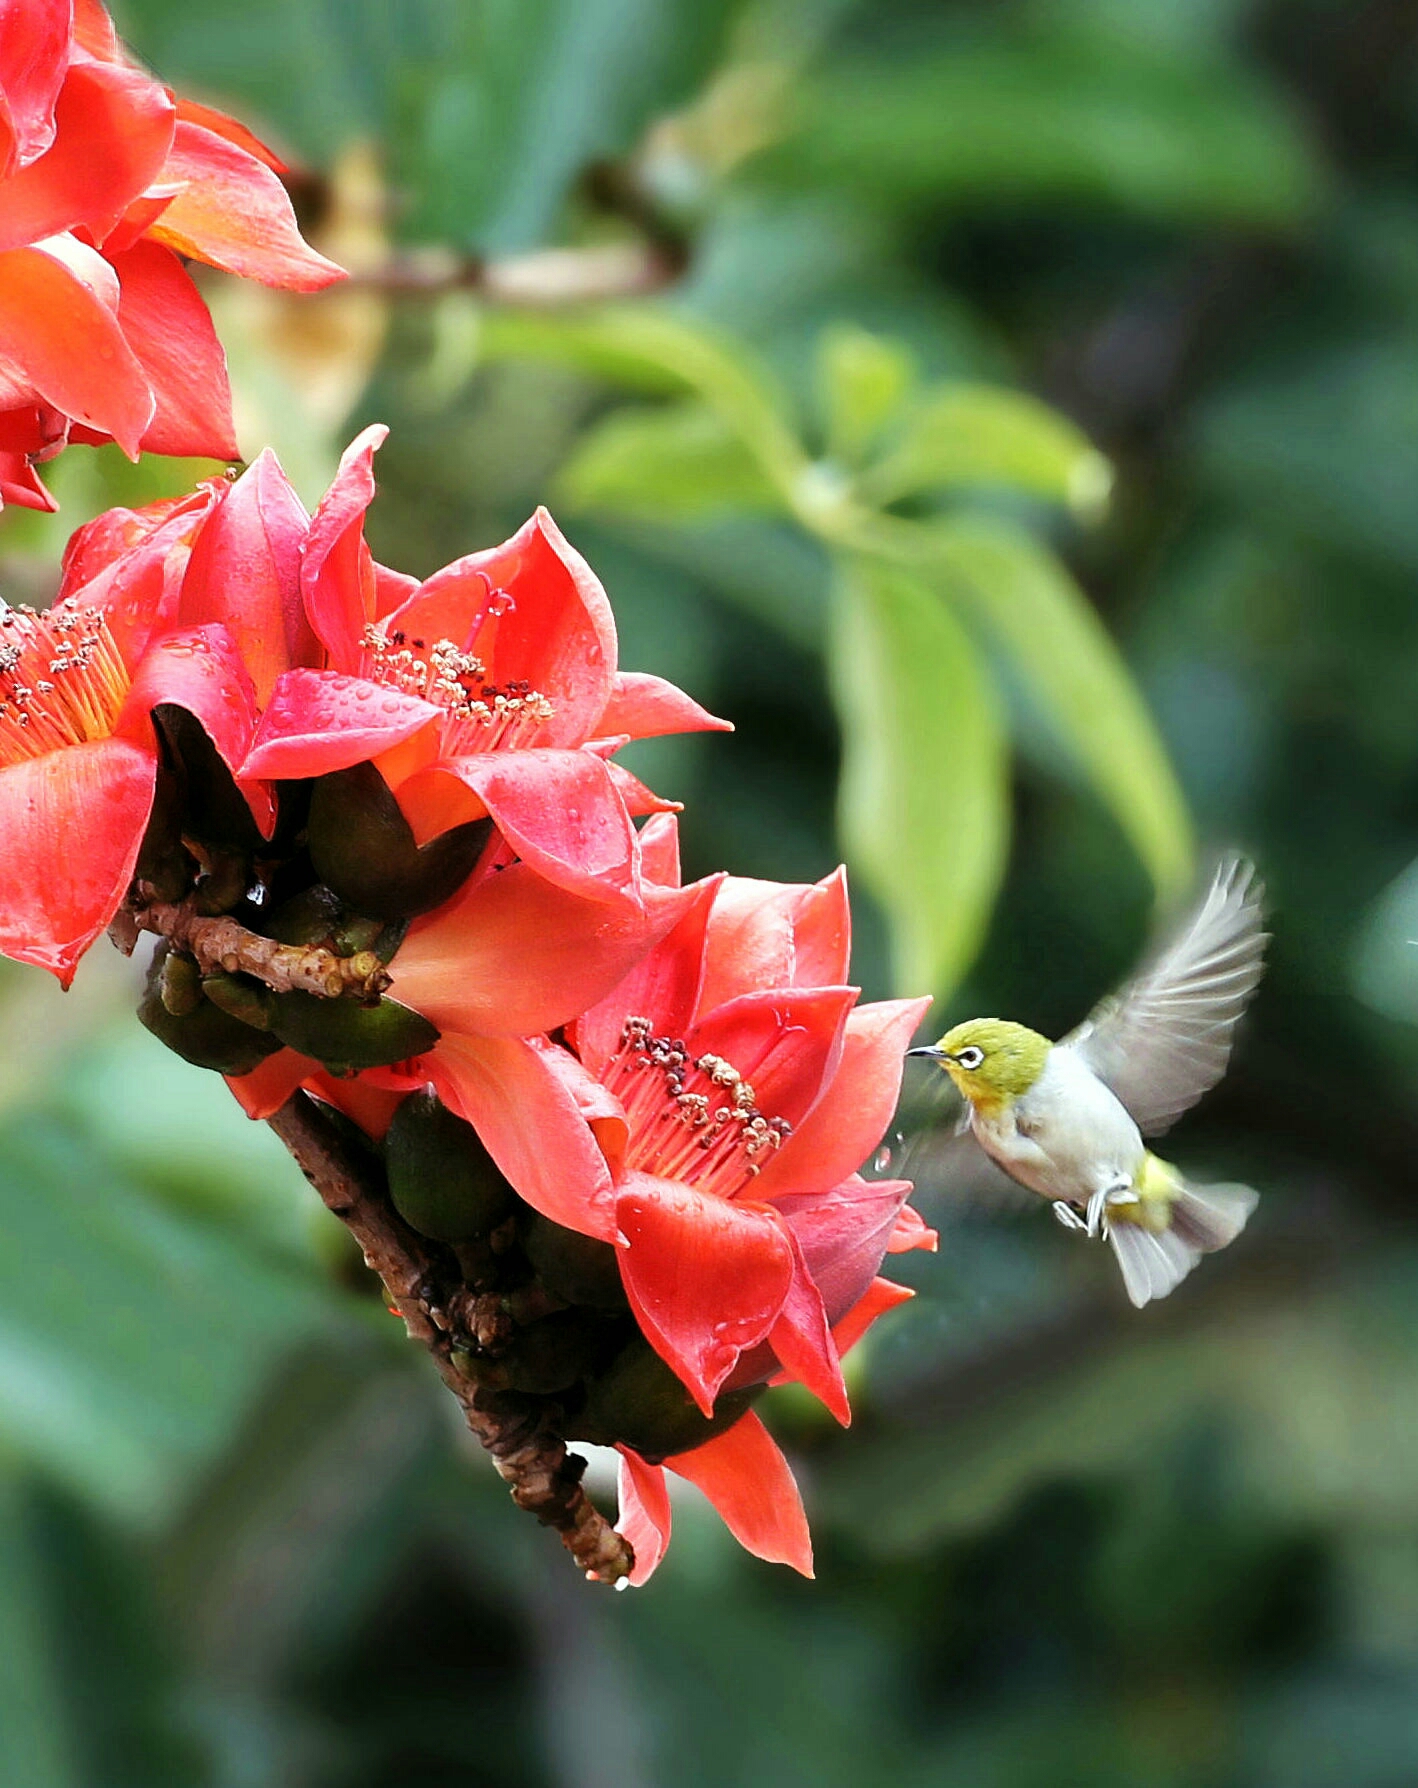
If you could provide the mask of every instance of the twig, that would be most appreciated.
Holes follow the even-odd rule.
[[[409,1335],[428,1350],[444,1382],[461,1405],[469,1429],[489,1454],[517,1504],[554,1529],[588,1578],[614,1584],[633,1569],[633,1549],[593,1505],[580,1482],[585,1460],[571,1454],[550,1425],[547,1405],[533,1398],[485,1390],[459,1369],[456,1356],[474,1337],[460,1338],[448,1312],[458,1291],[438,1250],[403,1223],[388,1202],[376,1165],[362,1163],[314,1101],[298,1092],[268,1121],[329,1209],[346,1225],[382,1282]]]
[[[153,903],[132,914],[131,925],[164,936],[194,957],[204,971],[246,972],[277,992],[297,990],[332,999],[346,993],[363,998],[378,997],[390,984],[389,973],[373,951],[364,950],[346,958],[320,946],[286,945],[248,929],[229,916],[203,916],[188,904]]]

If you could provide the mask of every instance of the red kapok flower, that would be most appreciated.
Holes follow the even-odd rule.
[[[672,685],[650,675],[618,673],[616,634],[609,604],[599,581],[542,509],[504,545],[459,559],[420,584],[376,566],[363,539],[363,515],[373,495],[372,456],[387,430],[367,429],[346,452],[336,479],[314,518],[301,562],[308,620],[323,648],[323,667],[294,669],[277,682],[244,772],[251,777],[290,778],[321,775],[373,757],[421,843],[464,821],[490,815],[515,855],[546,878],[600,900],[638,899],[637,842],[629,814],[665,806],[606,759],[627,739],[724,726]],[[368,724],[350,724],[356,706]]]
[[[0,857],[0,953],[52,970],[67,987],[80,957],[116,912],[126,893],[153,804],[158,758],[150,711],[161,703],[174,703],[197,716],[228,766],[241,762],[255,723],[254,691],[238,651],[223,626],[183,626],[169,560],[180,561],[221,487],[206,486],[162,515],[143,518],[126,548],[107,558],[91,580],[73,585],[49,611],[0,608],[0,823],[7,845]]]
[[[343,271],[311,250],[300,237],[275,159],[240,125],[209,108],[183,102],[127,59],[99,0],[0,0],[0,499],[39,509],[54,507],[32,469],[69,441],[116,441],[131,458],[145,451],[224,458],[236,455],[225,361],[204,303],[181,264],[184,256],[277,286],[313,291],[341,277]]]

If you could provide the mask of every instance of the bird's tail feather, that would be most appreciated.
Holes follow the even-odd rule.
[[[1116,1219],[1110,1225],[1110,1238],[1131,1302],[1138,1307],[1170,1293],[1194,1267],[1202,1254],[1227,1246],[1241,1231],[1258,1200],[1253,1189],[1240,1185],[1193,1186],[1182,1181],[1172,1202],[1169,1228],[1156,1232],[1136,1223]]]

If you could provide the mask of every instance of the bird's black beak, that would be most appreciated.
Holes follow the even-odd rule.
[[[905,1052],[908,1057],[920,1057],[935,1060],[949,1059],[948,1053],[938,1046],[933,1045],[912,1048]]]

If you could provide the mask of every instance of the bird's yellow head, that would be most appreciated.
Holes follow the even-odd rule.
[[[993,1018],[965,1020],[948,1031],[936,1045],[909,1052],[937,1060],[969,1103],[987,1115],[994,1114],[1031,1089],[1042,1072],[1051,1046],[1050,1040],[1020,1024]]]

